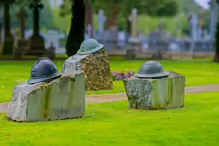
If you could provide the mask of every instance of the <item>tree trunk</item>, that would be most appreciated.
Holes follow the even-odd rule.
[[[93,30],[93,11],[92,7],[91,0],[85,0],[86,12],[86,27],[90,24],[92,27],[92,32]],[[93,37],[93,33],[91,33],[91,37]],[[87,30],[87,34],[88,32],[90,30]]]
[[[217,22],[216,28],[215,41],[215,56],[214,60],[215,62],[219,62],[219,22]]]
[[[114,7],[110,18],[108,18],[107,22],[107,26],[108,28],[115,27],[116,26],[117,28],[117,23],[118,11],[118,7],[116,3]]]
[[[69,56],[71,56],[77,53],[77,52],[80,48],[81,43],[84,41],[85,27],[85,8],[84,1],[82,0],[74,0],[74,4],[72,6],[72,15],[73,17],[71,19],[71,26],[67,41],[66,48],[66,54]]]
[[[11,27],[10,26],[10,5],[9,3],[5,3],[4,6],[4,22],[5,38],[3,52],[4,55],[12,55],[13,51],[13,39],[12,35],[10,31]]]

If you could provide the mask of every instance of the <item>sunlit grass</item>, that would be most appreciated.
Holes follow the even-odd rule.
[[[186,76],[186,85],[191,86],[211,84],[219,84],[219,64],[214,63],[210,60],[189,60],[181,61],[161,61],[167,71],[172,70],[180,73]],[[32,67],[35,61],[0,61],[0,102],[7,101],[11,99],[12,94],[12,90],[15,85],[20,82],[27,81],[30,76],[31,67]],[[141,65],[147,60],[138,60],[130,61],[119,58],[112,58],[111,61],[111,71],[122,71],[120,72],[132,71],[137,72]],[[104,91],[91,92],[87,92],[87,94],[94,94],[113,93],[124,92],[123,81],[114,82],[114,90]],[[64,61],[54,61],[61,71]]]
[[[218,101],[219,92],[214,92],[210,93],[187,95],[185,99],[185,107],[180,109],[171,110],[149,111],[128,109],[128,101],[108,103],[96,105],[88,105],[86,111],[85,117],[81,119],[58,121],[49,122],[27,123],[16,123],[10,122],[5,118],[5,114],[0,114],[0,145],[4,146],[11,145],[60,145],[91,146],[162,146],[186,146],[190,145],[207,146],[217,146],[219,142],[219,99]]]

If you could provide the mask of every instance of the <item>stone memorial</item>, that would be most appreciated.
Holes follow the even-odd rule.
[[[132,12],[133,13],[129,16],[129,20],[131,23],[131,36],[128,41],[128,45],[126,51],[126,58],[129,59],[134,59],[136,58],[136,54],[140,51],[141,51],[141,42],[138,36],[138,20],[137,9],[133,9]]]
[[[81,117],[85,112],[85,77],[84,72],[80,70],[71,75],[65,74],[60,74],[57,69],[55,65],[50,59],[46,58],[40,58],[35,64],[32,69],[31,78],[26,82],[19,84],[14,87],[13,93],[13,97],[11,101],[8,106],[8,118],[14,121],[28,121],[26,122],[42,121],[59,120],[64,119]]]
[[[73,74],[79,70],[83,69],[86,76],[86,90],[89,91],[108,90],[113,89],[113,82],[112,75],[110,71],[110,62],[109,62],[107,53],[104,47],[104,45],[100,44],[94,39],[88,39],[83,42],[82,43],[79,50],[78,50],[77,54],[70,57],[66,60],[62,70],[63,73]]]
[[[175,72],[165,72],[163,67],[159,62],[155,61],[148,61],[143,65],[138,73],[131,77],[124,80],[124,84],[130,108],[139,109],[148,109],[152,110],[159,109],[165,109],[180,108],[184,106],[184,102],[185,82],[185,77]]]
[[[53,30],[49,30],[47,34],[46,35],[47,40],[46,38],[46,45],[45,43],[46,48],[49,48],[51,46],[51,42],[55,48],[54,53],[55,53],[59,54],[60,52],[60,42],[59,33],[58,32]]]
[[[98,25],[99,23],[98,30],[99,34],[100,33],[104,31],[104,24],[106,20],[106,17],[104,15],[104,11],[103,10],[99,10],[98,19]]]

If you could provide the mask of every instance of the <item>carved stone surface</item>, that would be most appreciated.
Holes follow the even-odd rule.
[[[66,60],[62,70],[63,73],[73,73],[77,71],[83,69],[86,75],[86,90],[91,91],[105,90],[109,90],[113,89],[113,82],[112,75],[110,71],[110,63],[108,59],[108,56],[104,48],[99,51],[88,55],[81,55],[77,54],[71,57],[70,57]]]
[[[124,79],[124,84],[129,103],[130,108],[141,109],[164,109],[179,108],[184,106],[184,99],[185,81],[185,77],[178,74],[174,72],[170,72],[169,76],[164,78],[153,79],[139,78],[134,77],[134,76],[125,80]]]
[[[85,112],[85,76],[83,72],[74,75],[65,75],[48,83],[39,83],[33,84],[21,83],[14,87],[13,96],[11,101],[8,106],[8,118],[15,121],[45,121],[63,119],[74,118],[83,116]]]

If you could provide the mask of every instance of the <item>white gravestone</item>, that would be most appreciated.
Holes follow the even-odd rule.
[[[87,28],[87,32],[88,38],[92,38],[93,34],[92,36],[93,30],[93,29],[91,24],[88,24]]]
[[[103,10],[99,10],[98,19],[99,24],[98,22],[99,25],[98,30],[99,32],[103,32],[104,30],[104,26],[106,19],[106,17],[104,15],[104,11]]]
[[[46,48],[50,48],[49,47],[51,44],[52,42],[56,50],[55,51],[56,54],[60,54],[61,53],[60,50],[59,35],[60,34],[56,31],[50,31],[52,30],[48,31],[47,36],[46,44]]]
[[[191,24],[192,26],[192,41],[197,41],[198,37],[198,18],[197,14],[194,13],[192,16]]]
[[[134,42],[139,42],[137,28],[138,30],[138,20],[137,9],[133,9],[132,12],[133,13],[129,16],[129,20],[131,23],[131,37],[129,41]]]

